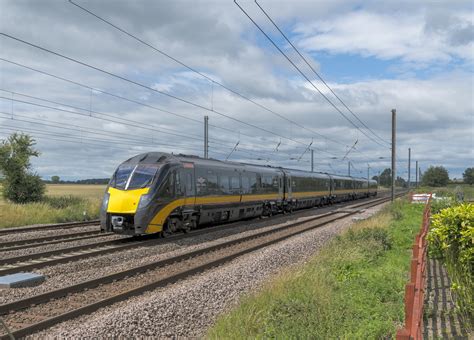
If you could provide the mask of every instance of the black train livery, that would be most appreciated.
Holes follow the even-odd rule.
[[[102,231],[133,235],[160,233],[164,236],[179,231],[186,232],[200,225],[221,223],[260,216],[268,216],[279,213],[377,195],[377,182],[372,180],[281,168],[199,158],[195,156],[178,155],[156,152],[148,152],[131,158],[119,165],[109,183],[102,203],[100,217]]]

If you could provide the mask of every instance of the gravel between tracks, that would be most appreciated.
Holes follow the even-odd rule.
[[[352,224],[352,216],[335,222],[239,258],[228,264],[177,283],[102,309],[90,315],[84,316],[58,325],[48,330],[35,334],[33,338],[40,337],[55,338],[136,337],[150,336],[159,337],[198,337],[203,335],[219,314],[237,304],[241,296],[261,287],[262,283],[286,267],[304,262],[315,253],[328,241],[337,234],[346,229]],[[355,216],[365,218],[380,210],[382,206],[377,206]]]
[[[93,257],[69,263],[65,263],[39,269],[33,272],[45,275],[46,281],[40,285],[35,287],[4,289],[0,289],[0,305],[20,299],[36,295],[84,281],[92,279],[147,263],[211,245],[217,243],[253,234],[265,229],[270,229],[277,226],[308,218],[308,215],[297,218],[289,216],[287,222],[276,224],[274,219],[248,221],[233,228],[225,230],[217,230],[211,233],[183,239],[168,243],[161,243],[151,246],[145,246],[120,252],[111,253],[103,256]]]

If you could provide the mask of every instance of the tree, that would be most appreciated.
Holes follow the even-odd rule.
[[[3,193],[3,197],[16,203],[24,203],[38,201],[42,199],[44,195],[45,187],[39,176],[31,171],[30,157],[39,157],[39,152],[33,148],[35,141],[29,135],[14,133],[7,139],[2,141],[0,145],[0,171],[4,174]]]
[[[407,187],[407,181],[402,178],[403,177],[397,176],[396,180],[395,181],[395,186],[400,187]]]
[[[449,176],[448,172],[444,167],[440,166],[431,166],[423,173],[422,184],[425,186],[438,187],[445,186],[448,184],[449,180]]]
[[[474,168],[472,167],[470,167],[465,170],[463,174],[463,179],[464,183],[471,185],[474,184]]]
[[[60,182],[60,177],[58,176],[52,176],[51,178],[51,182],[54,184],[56,184]]]
[[[391,186],[391,182],[392,178],[391,174],[391,170],[390,168],[386,168],[380,175],[380,178],[379,185],[387,187]]]

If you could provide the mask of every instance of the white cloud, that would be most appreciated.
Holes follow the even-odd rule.
[[[383,150],[353,128],[317,93],[309,86],[274,49],[261,40],[259,34],[231,2],[197,2],[191,7],[187,1],[167,2],[99,2],[80,0],[82,4],[150,42],[209,76],[308,128],[341,141],[342,145],[329,142],[215,86],[213,96],[209,83],[164,57],[137,43],[63,1],[36,2],[0,0],[2,8],[0,15],[1,30],[112,71],[158,89],[210,108],[212,95],[214,109],[238,119],[300,142],[299,144],[283,139],[278,152],[273,152],[280,137],[116,79],[7,40],[0,37],[0,56],[178,114],[188,119],[128,102],[96,91],[92,93],[87,89],[0,62],[0,83],[2,88],[56,101],[100,112],[137,122],[149,129],[129,126],[18,103],[14,104],[14,113],[35,119],[76,125],[106,131],[101,135],[83,135],[82,143],[78,132],[0,119],[0,136],[6,136],[10,130],[3,130],[7,125],[73,135],[77,143],[57,141],[37,134],[42,156],[33,162],[40,174],[84,177],[106,177],[117,164],[134,154],[148,150],[157,150],[200,154],[203,115],[210,115],[211,156],[225,158],[237,141],[241,142],[232,159],[259,162],[269,157],[274,164],[309,168],[309,153],[300,162],[290,161],[290,157],[300,156],[313,137],[316,147],[316,169],[330,170],[326,163],[343,173],[348,165],[330,158],[329,152],[342,156],[348,149],[344,146],[359,139],[358,148],[363,154],[354,152],[350,155],[358,168],[364,169],[369,159],[376,168],[388,167],[388,149]],[[346,84],[340,79],[329,82],[335,91],[378,134],[388,140],[390,132],[390,109],[395,106],[398,111],[400,159],[411,145],[414,159],[419,159],[425,167],[434,162],[445,164],[458,178],[464,167],[472,164],[472,114],[474,110],[472,72],[446,69],[443,65],[455,57],[472,60],[469,29],[472,19],[461,6],[451,10],[446,4],[440,15],[421,6],[375,1],[354,12],[355,1],[268,3],[262,0],[262,4],[283,27],[293,27],[296,21],[299,42],[307,51],[326,50],[332,53],[358,54],[394,61],[392,68],[407,68],[403,79],[373,79]],[[439,69],[428,77],[419,79],[408,71],[421,64],[431,68],[435,63]],[[0,108],[10,113],[11,101],[0,100]],[[87,137],[114,140],[108,143],[86,141]],[[135,145],[131,138],[146,141],[142,146]],[[319,70],[319,60],[312,60],[313,65]],[[36,103],[40,101],[14,96]],[[182,137],[162,132],[180,133]],[[404,60],[402,67],[396,59]]]
[[[337,53],[358,54],[364,57],[374,57],[386,60],[398,58],[408,62],[448,62],[454,57],[472,60],[473,56],[473,33],[472,29],[473,21],[472,16],[467,16],[463,13],[444,14],[452,20],[444,25],[436,23],[436,16],[421,10],[410,13],[405,12],[383,13],[365,10],[342,14],[330,19],[296,25],[295,33],[299,34],[299,45],[308,51],[327,51],[335,54]]]

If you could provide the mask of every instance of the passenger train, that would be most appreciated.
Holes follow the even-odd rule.
[[[101,207],[100,219],[102,231],[131,235],[138,235],[159,233],[163,236],[180,231],[185,232],[205,224],[215,224],[288,212],[298,209],[313,207],[377,195],[377,182],[372,180],[282,168],[200,158],[196,156],[178,155],[156,152],[148,152],[131,158],[119,165],[108,184]]]

